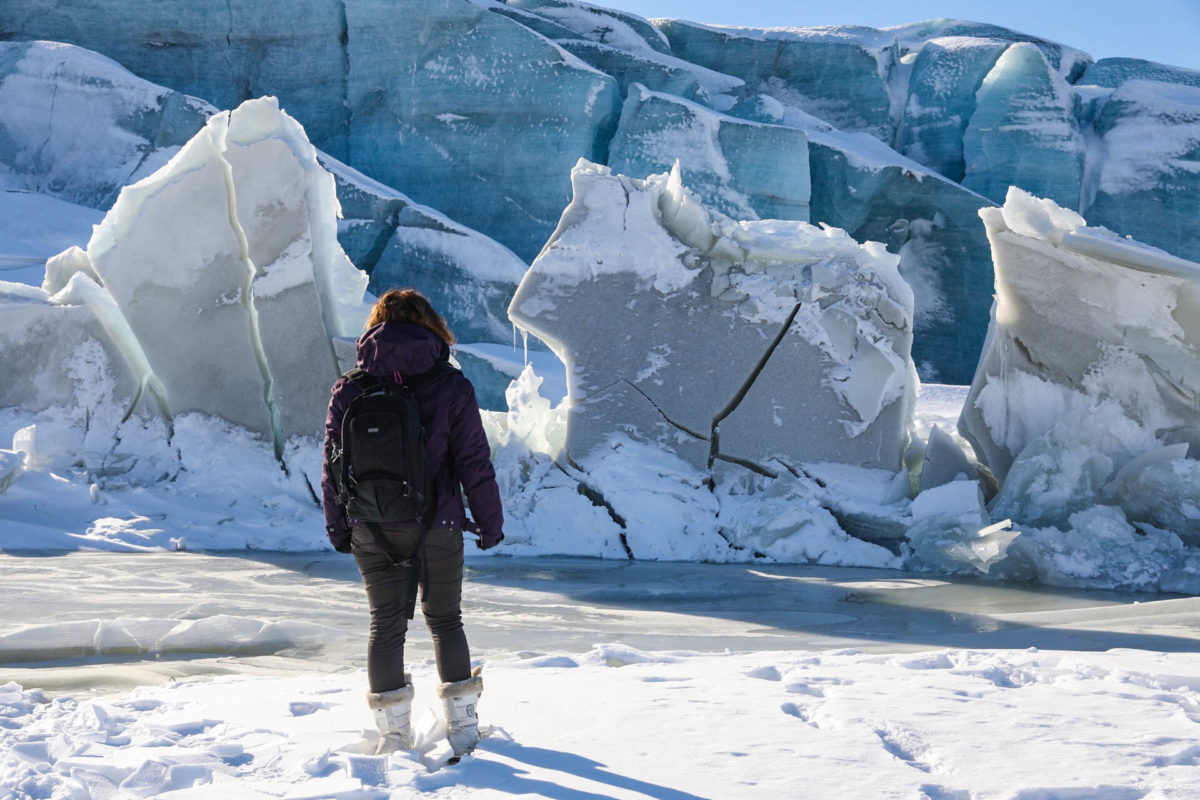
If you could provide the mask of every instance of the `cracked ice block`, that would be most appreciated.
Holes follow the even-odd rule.
[[[0,42],[0,168],[3,186],[47,194],[91,208],[108,209],[122,186],[155,169],[202,127],[212,109],[206,103],[136,77],[120,65],[94,51],[55,42]]]
[[[610,146],[609,166],[620,174],[639,175],[667,172],[677,160],[706,205],[737,219],[773,218],[808,221],[810,188],[808,139],[804,131],[789,127],[758,123],[718,114],[708,108],[634,84],[624,106],[618,128]]]
[[[1075,98],[1070,86],[1051,66],[1039,48],[1031,43],[1017,43],[1008,48],[985,77],[976,95],[976,108],[964,133],[963,146],[966,170],[963,185],[997,202],[1002,201],[1009,186],[1017,186],[1069,208],[1079,208],[1086,147],[1075,116]]]
[[[329,386],[338,372],[330,337],[360,327],[365,309],[360,302],[367,278],[352,267],[336,243],[334,180],[316,162],[315,153],[299,126],[282,112],[273,98],[248,102],[231,113],[216,116],[163,169],[124,190],[88,245],[88,258],[129,325],[162,389],[169,415],[195,411],[220,416],[281,443],[283,436],[318,432]]]
[[[778,457],[793,463],[827,461],[896,468],[910,412],[912,293],[881,245],[858,245],[843,232],[789,221],[736,222],[701,205],[683,185],[680,170],[640,180],[614,174],[609,168],[581,162],[571,174],[576,193],[554,236],[522,281],[509,312],[513,320],[547,342],[568,368],[569,393],[567,458],[579,460],[620,431],[651,441],[702,468],[714,458],[743,459],[763,465]]]
[[[1003,482],[1017,456],[1072,414],[1078,415],[1101,402],[1118,405],[1134,427],[1140,426],[1148,438],[1141,446],[1179,430],[1200,427],[1200,265],[1118,236],[1102,228],[1087,228],[1080,215],[1012,188],[1003,208],[982,211],[996,265],[996,298],[986,346],[958,424],[960,432],[972,444],[979,459]],[[1130,458],[1138,453],[1124,448],[1116,457]],[[1098,437],[1115,436],[1111,425]]]
[[[362,297],[362,281],[337,244],[333,179],[316,161],[315,151],[296,122],[280,112],[274,100],[245,102],[228,117],[224,156],[229,165],[239,227],[246,240],[248,257],[256,272],[251,287],[258,335],[271,381],[271,396],[282,434],[316,435],[321,432],[329,387],[339,373],[329,335],[341,335],[357,328],[351,320],[338,320],[338,308],[322,309],[322,296],[349,285]]]

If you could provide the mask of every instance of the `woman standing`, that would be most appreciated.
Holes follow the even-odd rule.
[[[422,610],[433,641],[443,703],[455,760],[473,748],[480,738],[475,707],[483,686],[479,669],[472,671],[461,616],[464,529],[476,532],[478,546],[486,550],[503,541],[503,515],[489,449],[471,381],[448,366],[449,348],[455,341],[445,321],[417,290],[388,290],[372,308],[365,331],[357,342],[357,366],[376,383],[409,384],[416,401],[425,438],[425,457],[431,488],[422,521],[372,523],[350,518],[339,499],[333,455],[341,451],[343,422],[350,402],[364,392],[364,382],[344,376],[334,384],[326,424],[324,465],[322,479],[325,519],[330,542],[338,552],[352,553],[365,583],[371,618],[368,652],[369,703],[380,729],[379,754],[412,748],[411,707],[414,692],[404,668],[403,651],[408,621],[414,614],[418,584],[422,590]],[[464,491],[475,520],[473,527],[467,519],[462,498]]]

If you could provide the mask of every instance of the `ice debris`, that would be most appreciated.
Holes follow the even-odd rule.
[[[1031,562],[1042,579],[1114,586],[1160,588],[1170,572],[1182,581],[1194,570],[1183,544],[1200,544],[1197,527],[1200,472],[1193,447],[1200,438],[1200,266],[1086,224],[1077,214],[1013,188],[1003,208],[983,212],[996,261],[996,300],[986,349],[959,421],[959,430],[1002,484],[990,507],[992,517],[1011,517],[1024,532],[1015,549],[1016,563]],[[1069,541],[1078,547],[1073,567],[1062,568]],[[1136,529],[1144,542],[1134,547],[1119,545]]]
[[[680,170],[640,180],[614,174],[608,168],[581,161],[572,174],[575,195],[555,234],[523,280],[509,309],[512,319],[546,341],[568,368],[569,403],[566,459],[578,461],[622,430],[643,441],[654,441],[695,466],[709,467],[720,458],[752,463],[775,474],[781,468],[772,462],[830,461],[897,468],[911,412],[915,378],[909,356],[912,333],[912,292],[896,270],[897,259],[877,244],[858,245],[842,231],[779,220],[737,222],[705,207],[684,187]]]

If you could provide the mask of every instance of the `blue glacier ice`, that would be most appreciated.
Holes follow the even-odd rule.
[[[321,165],[334,174],[343,216],[339,223],[339,242],[356,266],[370,274],[369,291],[378,296],[390,288],[419,287],[447,319],[458,338],[465,342],[506,342],[513,336],[506,309],[527,265],[511,251],[495,241],[448,218],[436,210],[413,202],[405,195],[371,179],[326,155],[321,155]]]
[[[351,4],[330,0],[287,3],[252,0],[199,0],[185,6],[142,0],[99,6],[85,0],[9,0],[0,19],[0,39],[48,39],[74,43],[103,53],[144,78],[228,108],[252,96],[276,95],[285,109],[305,126],[317,146],[361,171],[506,244],[523,257],[532,258],[544,243],[569,197],[569,170],[579,157],[602,157],[604,138],[615,122],[617,83],[519,23],[464,0],[365,0]]]
[[[746,81],[749,92],[768,94],[785,103],[800,107],[844,130],[869,132],[883,141],[891,141],[891,101],[886,85],[889,38],[876,29],[851,27],[766,30],[709,26],[677,20],[656,20],[656,24],[670,43],[673,55]]]
[[[1149,80],[1200,87],[1200,70],[1188,69],[1135,58],[1103,58],[1088,68],[1078,81],[1079,85],[1094,85],[1115,89],[1127,80]]]
[[[139,78],[108,58],[79,47],[51,42],[0,42],[0,187],[47,194],[78,205],[104,209],[111,205],[122,186],[157,169],[201,128],[214,109],[203,102]]]
[[[1015,43],[1004,52],[984,79],[977,93],[977,107],[964,133],[963,146],[966,169],[962,184],[997,202],[1002,202],[1011,184],[1070,208],[1079,208],[1086,146],[1075,116],[1075,100],[1069,84],[1054,70],[1037,47],[1027,43]]]
[[[725,115],[669,95],[652,92],[635,83],[631,90],[610,148],[609,165],[619,174],[642,176],[669,171],[678,160],[691,187],[709,206],[738,219],[774,218],[807,221],[809,212],[809,156],[805,132],[794,128],[752,122]]]
[[[0,108],[0,185],[7,187],[4,209],[11,214],[36,209],[55,212],[53,220],[8,220],[0,233],[0,256],[40,255],[42,261],[71,245],[86,246],[91,224],[102,218],[72,204],[52,205],[51,196],[67,197],[107,211],[122,186],[164,165],[216,110],[204,102],[139,79],[108,58],[79,47],[52,43],[0,43]],[[343,218],[339,223],[339,241],[356,266],[373,275],[370,287],[375,294],[397,286],[416,286],[435,300],[463,341],[510,341],[511,331],[505,308],[527,265],[507,248],[326,155],[318,154],[323,166],[334,174]]]
[[[963,136],[976,109],[976,92],[1009,43],[1003,40],[962,36],[932,39],[918,50],[913,61],[903,113],[900,149],[906,156],[937,171],[954,181],[961,181],[967,172],[963,150]]]
[[[1128,80],[1112,93],[1100,111],[1094,127],[1103,144],[1104,159],[1096,170],[1095,197],[1085,212],[1089,222],[1107,227],[1190,260],[1200,261],[1200,168],[1200,87],[1145,80]]]
[[[652,90],[673,95],[722,110],[732,107],[744,89],[744,80],[721,74],[656,51],[632,53],[595,42],[580,40],[558,40],[559,45],[592,66],[612,76],[617,80],[622,96],[627,96],[633,83],[640,84]]]
[[[507,6],[526,11],[549,20],[574,33],[575,37],[609,45],[616,48],[632,52],[655,51],[666,54],[670,54],[670,47],[665,36],[644,18],[617,10],[571,0],[503,0]]]

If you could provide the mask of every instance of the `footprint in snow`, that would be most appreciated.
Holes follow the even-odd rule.
[[[874,729],[875,734],[879,737],[886,751],[915,769],[928,773],[933,772],[938,765],[938,760],[931,747],[914,731],[904,726],[893,723],[885,723]]]

